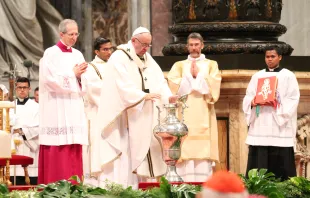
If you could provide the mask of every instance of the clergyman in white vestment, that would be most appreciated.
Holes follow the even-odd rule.
[[[150,32],[146,28],[140,27],[133,32],[132,39],[126,44],[118,46],[117,50],[113,53],[108,62],[114,67],[108,67],[105,72],[96,122],[96,141],[92,142],[91,163],[91,170],[95,173],[102,173],[99,177],[100,186],[104,186],[104,181],[107,179],[125,186],[137,187],[139,181],[153,180],[166,172],[166,165],[162,159],[162,152],[158,141],[153,134],[153,129],[157,123],[157,110],[154,106],[176,101],[177,97],[172,95],[161,69],[147,51],[151,44],[152,38]]]
[[[94,51],[96,55],[92,62],[89,63],[86,72],[82,74],[81,83],[82,81],[82,86],[86,93],[84,96],[84,100],[85,112],[88,120],[89,126],[89,146],[83,146],[83,163],[84,179],[84,183],[89,183],[97,186],[96,181],[91,180],[90,169],[90,158],[91,146],[93,130],[94,120],[97,113],[100,96],[102,85],[102,79],[104,76],[104,70],[108,66],[107,62],[111,55],[113,50],[113,48],[110,40],[102,37],[97,37],[94,42]]]
[[[39,140],[40,144],[39,165],[39,170],[38,183],[49,183],[64,179],[68,179],[73,175],[77,175],[81,178],[83,174],[82,145],[88,145],[88,137],[87,122],[84,107],[82,86],[80,82],[82,73],[86,72],[87,65],[81,52],[72,47],[76,42],[79,35],[77,23],[73,20],[69,19],[64,19],[59,26],[60,41],[55,45],[45,50],[44,55],[40,61],[40,65],[39,92],[40,100],[39,104],[40,108],[40,129]]]
[[[28,171],[30,179],[30,185],[37,185],[38,169],[39,141],[38,139],[39,133],[39,104],[33,100],[29,98],[29,91],[31,90],[30,86],[30,82],[28,78],[21,77],[16,80],[16,110],[11,109],[10,114],[10,118],[12,115],[13,140],[16,144],[13,145],[17,155],[22,155],[34,158],[33,164],[28,166]],[[26,185],[25,181],[25,177],[24,168],[19,165],[15,166],[16,170],[16,185]],[[14,174],[14,169],[12,166],[11,176],[15,175]],[[13,181],[13,178],[10,180]]]
[[[218,100],[220,93],[221,77],[217,62],[206,58],[201,52],[203,48],[203,39],[201,35],[197,33],[191,33],[187,39],[187,47],[190,54],[186,60],[176,62],[172,67],[168,75],[169,85],[172,91],[177,93],[179,95],[184,95],[188,94],[187,105],[190,107],[184,110],[184,123],[188,126],[189,132],[182,145],[181,152],[181,158],[177,165],[177,173],[187,182],[202,182],[206,181],[208,177],[212,175],[214,164],[219,160],[218,141],[218,135],[217,122],[214,105]]]

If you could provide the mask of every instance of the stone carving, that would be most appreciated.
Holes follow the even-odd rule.
[[[204,6],[202,13],[203,11],[203,17],[208,18],[210,18],[212,20],[217,16],[219,16],[220,15],[219,0],[204,0],[205,8]]]
[[[259,16],[263,15],[261,14],[261,10],[259,2],[259,0],[248,0],[245,2],[246,12],[246,17],[247,15],[250,19],[254,20],[258,20]]]
[[[127,43],[128,39],[128,8],[126,0],[117,0],[113,1],[101,0],[92,0],[92,5],[93,9],[92,13],[93,29],[93,39],[99,36],[108,38],[112,39],[112,44],[118,45],[123,43]]]
[[[188,9],[188,5],[185,5],[183,2],[183,0],[174,0],[173,5],[174,5],[172,9],[173,14],[173,18],[175,22],[179,22],[185,20],[188,15],[187,11]]]
[[[198,32],[204,37],[205,45],[204,53],[217,54],[244,53],[250,53],[259,54],[264,53],[265,46],[273,45],[277,45],[284,51],[284,55],[290,55],[294,49],[291,46],[283,42],[278,41],[278,37],[286,32],[286,27],[278,23],[280,19],[282,7],[282,0],[205,0],[201,1],[193,0],[189,1],[181,0],[174,0],[172,5],[173,19],[174,24],[169,27],[169,31],[174,37],[174,42],[164,47],[162,51],[164,55],[187,55],[186,44],[186,37],[192,32]]]
[[[297,130],[296,139],[297,141],[295,155],[295,160],[297,168],[297,175],[305,177],[306,175],[306,167],[307,165],[310,161],[310,154],[309,149],[305,143],[305,140],[310,137],[309,125],[310,123],[310,114],[307,114],[298,119],[297,124]]]

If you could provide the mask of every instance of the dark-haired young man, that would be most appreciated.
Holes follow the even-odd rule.
[[[21,77],[16,80],[16,95],[17,99],[16,104],[16,112],[13,120],[12,127],[14,131],[13,138],[15,140],[20,140],[15,142],[21,142],[15,145],[16,154],[28,156],[34,158],[34,163],[28,167],[28,172],[30,177],[30,181],[31,185],[37,185],[38,169],[38,162],[39,144],[38,140],[39,132],[39,104],[33,100],[29,98],[30,84],[29,78]],[[19,166],[16,166],[16,185],[25,185],[25,175],[23,167]]]
[[[247,172],[252,169],[256,168],[260,169],[262,168],[267,169],[283,180],[296,176],[296,172],[294,154],[294,149],[297,124],[297,111],[300,95],[298,83],[294,73],[284,68],[280,67],[280,62],[282,59],[282,54],[281,49],[275,46],[271,46],[266,49],[265,54],[265,60],[267,68],[259,71],[253,75],[247,89],[245,97],[243,101],[243,110],[245,114],[246,121],[249,127],[248,135],[246,141],[249,146],[248,162],[247,167]],[[270,103],[260,104],[255,104],[255,99],[257,92],[257,85],[260,78],[270,77],[272,76],[276,76],[278,82],[277,83],[276,95],[279,105],[275,107]],[[255,107],[259,105],[259,109]]]
[[[93,120],[97,112],[100,95],[102,84],[102,79],[104,76],[104,71],[108,64],[106,63],[110,57],[113,51],[113,48],[110,40],[102,37],[97,37],[94,42],[94,51],[96,55],[93,61],[89,63],[86,72],[82,76],[82,84],[85,89],[86,93],[84,97],[84,103],[86,116],[89,121],[89,139],[90,143],[89,146],[83,146],[83,166],[85,181],[83,182],[92,182],[89,180],[90,176],[90,166],[89,153],[90,151],[93,126],[94,121]]]

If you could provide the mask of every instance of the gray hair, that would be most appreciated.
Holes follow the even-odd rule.
[[[59,32],[63,32],[63,33],[67,32],[67,25],[70,24],[76,24],[76,26],[78,26],[77,22],[75,20],[69,19],[64,19],[64,20],[60,22],[59,27]]]
[[[188,43],[189,39],[199,39],[203,44],[204,42],[203,37],[198,33],[194,32],[190,34],[187,38],[187,41]]]

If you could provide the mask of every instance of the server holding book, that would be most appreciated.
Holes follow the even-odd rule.
[[[248,157],[247,172],[254,168],[264,168],[273,173],[282,180],[288,179],[288,177],[296,176],[296,172],[294,154],[295,139],[297,126],[297,109],[300,96],[298,83],[294,73],[285,68],[281,68],[279,63],[282,59],[282,54],[281,49],[275,46],[271,46],[266,49],[265,54],[265,60],[267,68],[259,71],[253,75],[247,89],[245,97],[243,101],[243,110],[245,114],[246,121],[249,127],[246,143],[249,145],[249,152]]]

